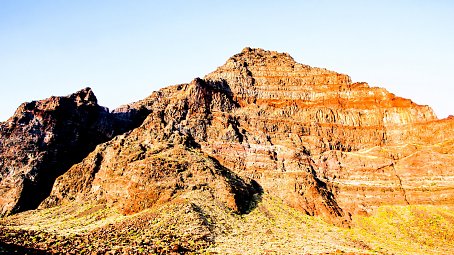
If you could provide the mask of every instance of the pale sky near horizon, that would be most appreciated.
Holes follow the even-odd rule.
[[[112,109],[124,104],[142,99],[160,88],[173,84],[189,82],[196,77],[202,77],[224,63],[227,59],[247,46],[290,53],[297,62],[325,68],[350,75],[353,81],[366,81],[372,86],[384,87],[396,95],[411,99],[417,103],[430,105],[441,119],[454,112],[454,1],[391,0],[379,1],[330,1],[326,0],[288,1],[144,1],[112,0],[108,1],[20,0],[0,0],[0,121],[6,120],[22,102],[69,94],[87,86],[91,87],[97,96],[99,103]]]

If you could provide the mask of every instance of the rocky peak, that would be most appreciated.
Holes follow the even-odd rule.
[[[297,64],[293,58],[287,53],[280,53],[276,51],[270,51],[259,48],[254,48],[246,47],[239,53],[231,57],[227,62],[234,62],[242,64],[246,66],[263,66],[270,65],[293,66]]]
[[[97,105],[97,99],[94,93],[90,87],[87,87],[71,95],[70,96],[71,99],[79,105],[83,104],[88,105]]]
[[[326,69],[310,67],[310,66],[298,63],[287,53],[281,53],[274,51],[270,51],[258,48],[252,48],[246,47],[239,53],[228,59],[224,65],[220,67],[215,71],[209,74],[204,78],[209,79],[215,79],[220,78],[219,75],[236,70],[241,70],[240,74],[248,76],[261,76],[265,74],[269,77],[276,76],[308,76],[316,74],[329,74],[334,75],[338,73]]]

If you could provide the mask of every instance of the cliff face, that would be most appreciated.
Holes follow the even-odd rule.
[[[242,52],[232,57],[222,66],[202,79],[198,78],[189,83],[164,88],[141,101],[124,107],[114,112],[126,118],[140,114],[149,113],[141,126],[100,145],[85,158],[58,178],[49,197],[40,206],[48,207],[72,201],[96,201],[116,206],[126,214],[185,197],[199,191],[208,191],[209,197],[239,213],[247,211],[255,195],[265,192],[310,215],[319,215],[332,222],[342,224],[348,222],[352,214],[365,214],[382,204],[452,204],[454,197],[453,118],[438,120],[430,108],[396,96],[381,88],[373,88],[364,83],[352,83],[348,76],[324,69],[298,64],[287,54],[255,49],[245,48]]]
[[[112,114],[105,108],[98,105],[96,97],[90,88],[86,88],[67,97],[53,97],[40,101],[36,101],[22,104],[11,118],[0,125],[0,215],[6,215],[36,208],[49,194],[56,178],[67,171],[71,166],[81,160],[100,143],[105,141],[138,125],[141,117],[137,114],[132,118],[126,118],[118,114]]]

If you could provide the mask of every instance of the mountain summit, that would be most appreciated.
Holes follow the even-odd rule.
[[[0,207],[3,216],[39,207],[38,212],[91,205],[84,215],[101,210],[115,210],[119,218],[138,215],[154,226],[148,213],[153,211],[153,217],[166,226],[170,222],[164,211],[178,213],[182,210],[195,217],[186,220],[196,225],[197,230],[191,236],[190,227],[179,224],[172,240],[200,240],[200,245],[179,242],[178,253],[214,245],[236,227],[225,220],[240,221],[239,216],[260,213],[277,222],[273,214],[285,210],[299,214],[319,217],[336,226],[356,226],[355,217],[373,216],[384,206],[452,206],[454,198],[454,118],[438,120],[431,108],[397,96],[382,88],[372,87],[363,82],[352,82],[349,76],[324,69],[297,63],[289,54],[259,49],[246,48],[204,78],[197,78],[189,83],[171,86],[152,93],[149,97],[109,112],[105,108],[98,106],[93,92],[88,88],[67,97],[57,97],[21,105],[12,118],[1,124]],[[369,246],[352,245],[352,250],[366,252]],[[102,220],[110,231],[120,231]],[[281,209],[275,212],[270,205],[277,203]]]

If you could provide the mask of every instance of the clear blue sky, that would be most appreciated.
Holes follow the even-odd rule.
[[[433,107],[440,118],[454,113],[454,1],[391,0],[387,1],[326,1],[322,0],[292,1],[151,1],[127,0],[120,1],[8,0],[0,0],[0,120],[6,120],[22,102],[46,98],[52,95],[67,95],[89,85],[98,97],[99,103],[112,109],[120,105],[141,99],[164,86],[191,81],[194,77],[203,76],[224,63],[226,59],[246,46],[257,47],[289,53],[299,62],[329,69],[350,75],[354,81],[366,81],[373,86],[384,87],[396,94]]]

